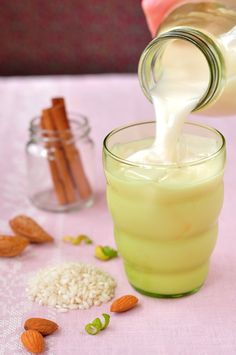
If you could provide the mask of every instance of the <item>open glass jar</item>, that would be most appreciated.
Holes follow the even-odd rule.
[[[44,210],[56,212],[62,212],[91,206],[93,202],[93,193],[94,163],[93,159],[94,155],[94,144],[89,135],[90,131],[89,123],[87,118],[79,114],[69,114],[70,130],[51,132],[53,131],[42,129],[40,122],[40,117],[34,118],[30,123],[30,138],[26,147],[28,178],[28,194],[31,201],[37,207]]]

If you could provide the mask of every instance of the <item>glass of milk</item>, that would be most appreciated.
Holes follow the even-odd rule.
[[[156,148],[156,122],[142,122],[116,129],[105,138],[103,151],[104,167],[107,183],[107,198],[109,209],[113,219],[115,238],[119,252],[123,259],[125,269],[129,282],[135,289],[144,294],[156,297],[178,297],[194,293],[204,284],[208,273],[210,257],[216,242],[218,226],[218,218],[223,202],[223,176],[225,161],[225,140],[221,133],[212,128],[194,123],[184,123],[178,139],[176,143],[175,158],[170,161],[163,159]]]

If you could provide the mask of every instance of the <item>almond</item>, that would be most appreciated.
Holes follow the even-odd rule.
[[[19,255],[26,247],[29,243],[29,242],[26,238],[19,236],[12,236],[0,235],[0,257],[11,257]]]
[[[118,312],[116,313],[127,311],[133,308],[138,302],[139,301],[138,298],[132,295],[125,295],[115,300],[112,304],[110,308],[110,311],[113,312]]]
[[[29,330],[29,329],[38,331],[39,332],[44,336],[49,335],[56,331],[58,329],[58,325],[54,322],[50,320],[42,318],[31,318],[27,320],[26,321],[24,325],[25,330]]]
[[[31,218],[24,215],[19,215],[9,221],[10,225],[12,229],[17,235],[21,235],[25,237],[32,243],[39,243],[52,242],[53,238],[40,226]]]
[[[43,337],[38,331],[34,330],[27,330],[21,334],[21,341],[24,346],[29,352],[36,353],[40,353],[44,351],[45,345],[44,339]]]

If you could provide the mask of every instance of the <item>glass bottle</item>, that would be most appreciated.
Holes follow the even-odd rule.
[[[89,135],[90,131],[89,123],[87,118],[78,114],[69,114],[70,130],[69,134],[62,135],[63,131],[53,131],[42,129],[39,117],[33,119],[30,123],[30,138],[26,146],[27,165],[28,177],[28,195],[32,203],[37,207],[44,210],[56,212],[62,212],[91,206],[93,202],[94,168],[94,144]],[[78,159],[80,166],[80,175],[82,178],[82,184],[86,183],[86,194],[82,194],[73,174],[72,164],[76,163],[78,167]],[[65,154],[65,148],[70,150],[70,156]]]
[[[233,115],[236,111],[236,101],[234,97],[236,89],[236,1],[220,1],[219,2],[213,1],[179,1],[168,13],[164,18],[157,32],[156,36],[148,45],[142,53],[139,64],[139,78],[141,86],[148,99],[152,101],[150,93],[153,87],[163,75],[168,75],[168,72],[172,70],[178,71],[180,81],[184,76],[187,83],[202,85],[204,88],[202,96],[194,110],[194,112],[204,108],[204,114],[217,115]]]

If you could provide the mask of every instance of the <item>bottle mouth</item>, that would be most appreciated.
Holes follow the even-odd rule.
[[[213,102],[221,94],[225,78],[225,65],[223,56],[220,49],[213,39],[199,30],[188,27],[179,27],[162,34],[152,40],[143,52],[140,58],[138,69],[138,74],[141,87],[147,98],[152,102],[150,92],[154,84],[156,84],[158,75],[162,68],[162,57],[168,45],[174,40],[179,40],[188,41],[199,49],[205,58],[207,62],[209,70],[209,81],[206,89],[193,111],[196,111],[201,109]]]

